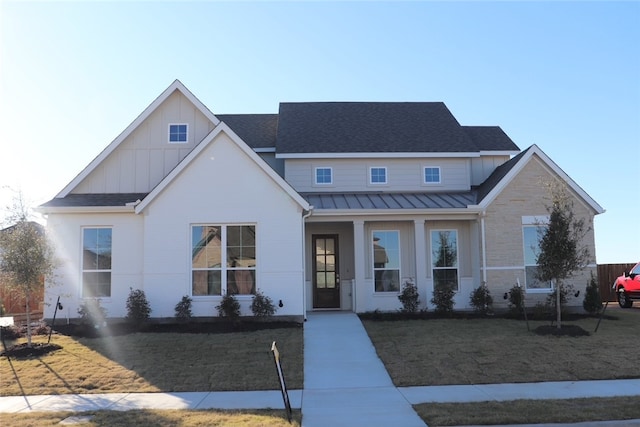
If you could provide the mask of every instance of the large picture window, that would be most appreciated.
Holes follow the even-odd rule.
[[[86,298],[107,297],[111,296],[112,251],[112,228],[101,227],[99,228],[84,228],[82,231],[83,247],[82,256],[82,296]]]
[[[459,290],[458,259],[458,253],[457,230],[432,230],[431,235],[432,261],[432,269],[434,284],[434,289],[446,286],[450,287],[457,291]]]
[[[375,292],[398,292],[400,288],[400,244],[399,231],[373,231],[373,246],[372,244],[374,268]]]
[[[255,225],[193,225],[192,230],[192,296],[224,295],[248,295],[255,294],[256,284],[256,258]]]
[[[543,290],[547,291],[551,289],[551,282],[544,283],[537,279],[538,268],[537,261],[538,254],[540,253],[540,238],[546,230],[546,226],[542,225],[524,225],[523,229],[525,282],[526,288],[530,290]]]

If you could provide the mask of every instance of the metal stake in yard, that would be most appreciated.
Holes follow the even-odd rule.
[[[522,305],[524,316],[526,323],[528,332],[529,330],[530,332],[530,328],[527,315],[527,310],[526,310],[524,293],[525,292],[521,291],[521,285],[519,279],[519,277],[517,277],[517,285],[521,294],[522,298]]]
[[[289,398],[285,380],[281,365],[279,352],[276,345],[275,340],[272,344],[271,351],[273,355],[279,381],[283,399],[289,423],[291,423],[292,412]]]
[[[62,310],[63,308],[62,304],[60,302],[60,296],[58,296],[55,309],[54,314],[50,328],[47,345],[48,343],[49,345],[51,338],[51,337],[55,323],[57,313],[58,309]]]
[[[597,332],[600,324],[605,312],[611,298],[611,291],[615,285],[615,281],[613,286],[609,288],[609,294],[607,298],[607,300],[603,309],[600,314],[599,319],[595,328],[594,333]]]

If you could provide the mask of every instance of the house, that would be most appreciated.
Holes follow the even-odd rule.
[[[276,314],[300,319],[310,310],[386,311],[401,308],[397,295],[406,280],[415,282],[425,308],[435,287],[448,283],[456,287],[455,308],[468,308],[470,292],[485,282],[495,298],[519,282],[532,302],[545,299],[552,285],[535,281],[536,229],[548,218],[546,181],[564,182],[575,202],[575,212],[591,226],[584,243],[591,252],[592,264],[574,278],[576,288],[583,289],[595,264],[593,218],[604,210],[535,144],[523,151],[497,126],[462,126],[442,102],[407,103],[343,102],[281,103],[278,114],[214,114],[179,81],[175,81],[51,201],[39,206],[63,261],[56,279],[60,285],[47,291],[49,301],[62,294],[69,317],[77,317],[76,310],[85,298],[100,298],[110,317],[123,317],[129,289],[144,289],[152,308],[152,317],[173,317],[175,304],[185,295],[192,296],[194,316],[216,316],[214,308],[226,292],[236,294],[244,315],[250,315],[251,295],[258,289],[281,305]]]

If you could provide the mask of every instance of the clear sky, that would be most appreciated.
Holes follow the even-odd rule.
[[[437,2],[205,2],[37,2],[0,0],[0,125],[0,208],[11,202],[10,188],[20,189],[32,207],[51,199],[145,109],[174,79],[179,79],[214,113],[277,113],[279,102],[312,101],[443,101],[462,125],[498,125],[523,149],[535,143],[606,210],[595,222],[598,263],[634,262],[640,260],[640,1]]]

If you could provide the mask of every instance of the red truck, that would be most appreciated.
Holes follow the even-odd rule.
[[[613,285],[613,289],[616,294],[619,305],[623,308],[630,308],[633,304],[633,300],[640,300],[640,261],[628,272],[625,272],[624,275],[619,276],[615,281]]]

